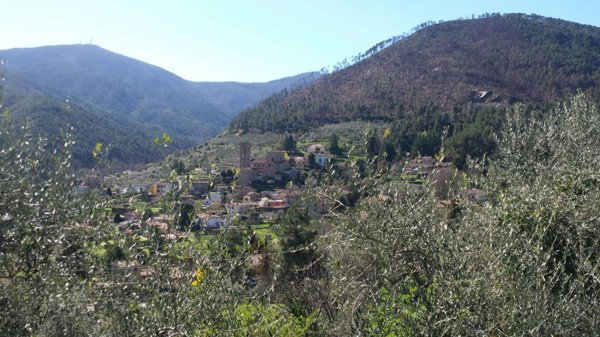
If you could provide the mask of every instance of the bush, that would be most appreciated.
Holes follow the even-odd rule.
[[[431,182],[425,194],[400,196],[384,202],[369,198],[357,211],[343,217],[328,237],[329,272],[332,277],[331,299],[335,299],[334,318],[327,324],[332,335],[363,335],[385,333],[389,335],[564,335],[595,335],[600,328],[600,227],[598,223],[600,187],[600,161],[596,160],[600,147],[600,112],[585,96],[578,95],[542,119],[532,118],[519,108],[509,112],[504,129],[499,138],[497,159],[471,162],[468,184],[483,188],[489,201],[479,203],[468,200],[464,189],[449,192],[459,203],[453,203],[460,211],[447,211],[437,206]],[[382,321],[383,317],[398,317],[393,321]],[[394,191],[380,191],[393,196]]]

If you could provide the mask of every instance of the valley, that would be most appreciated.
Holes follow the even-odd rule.
[[[34,120],[33,130],[46,135],[60,132],[59,124],[68,121],[73,124],[75,137],[80,144],[74,149],[78,159],[74,164],[81,169],[94,167],[94,159],[89,155],[97,142],[110,147],[108,156],[117,167],[134,167],[160,160],[165,154],[155,147],[152,140],[166,133],[174,139],[168,151],[182,150],[191,147],[216,135],[225,127],[232,116],[263,98],[286,88],[292,89],[309,83],[318,77],[318,73],[308,73],[263,83],[211,82],[195,82],[187,81],[158,67],[114,53],[93,45],[66,45],[34,48],[25,48],[0,51],[0,57],[7,61],[2,70],[6,81],[4,88],[4,106],[10,110],[15,110],[16,121],[24,123],[28,117]],[[34,100],[43,100],[57,107],[54,113],[38,109],[35,104],[25,103]],[[46,124],[38,126],[39,114]],[[64,112],[68,108],[78,111],[71,114]],[[92,125],[100,126],[97,131]]]
[[[263,83],[189,82],[163,69],[88,44],[1,50],[0,59],[5,59],[0,126],[0,308],[7,314],[0,319],[0,335],[234,336],[507,336],[594,335],[600,328],[600,229],[598,225],[600,126],[600,28],[531,14],[486,14],[478,17],[419,25],[412,33],[383,41],[332,72],[309,72]]]

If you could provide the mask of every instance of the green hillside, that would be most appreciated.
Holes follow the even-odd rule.
[[[147,145],[156,137],[166,132],[174,139],[168,150],[178,150],[194,146],[221,132],[234,115],[264,98],[287,87],[293,87],[310,82],[318,77],[318,73],[307,73],[263,83],[211,82],[193,82],[185,80],[161,68],[90,45],[64,45],[44,47],[15,49],[0,51],[0,58],[9,61],[1,68],[5,78],[3,104],[15,108],[15,115],[46,121],[36,126],[45,133],[52,134],[65,127],[64,120],[48,112],[58,109],[53,103],[47,107],[42,107],[39,102],[62,102],[68,100],[85,111],[77,122],[79,139],[76,160],[84,166],[90,164],[90,158],[82,151],[99,141],[112,144],[112,158],[122,164],[136,164],[159,158],[155,149]]]
[[[517,102],[546,105],[574,93],[579,89],[595,94],[599,91],[600,61],[600,28],[533,15],[509,14],[505,15],[491,15],[476,19],[452,21],[426,26],[377,53],[355,64],[320,78],[311,85],[293,92],[283,92],[272,96],[242,113],[230,123],[230,130],[287,131],[306,130],[316,125],[360,119],[392,121],[406,118],[410,119],[424,109],[433,107],[452,118],[488,107],[503,108]]]
[[[151,133],[158,134],[165,132],[176,135],[182,146],[193,144],[205,139],[219,132],[228,120],[224,114],[199,95],[190,83],[160,68],[90,45],[70,45],[4,50],[0,55],[9,61],[5,75],[10,79],[13,74],[27,80],[38,90],[47,95],[63,100],[68,97],[74,102],[97,111],[118,123],[135,123]]]
[[[104,148],[108,147],[108,158],[119,165],[130,165],[159,160],[161,156],[160,149],[154,144],[150,135],[140,130],[113,122],[89,112],[76,104],[69,104],[41,96],[29,96],[8,107],[12,121],[17,125],[29,124],[32,132],[51,139],[58,139],[57,135],[68,131],[67,127],[72,125],[75,142],[73,150],[72,163],[74,167],[89,167],[95,165],[95,160],[92,156],[92,151],[98,142],[102,144]]]

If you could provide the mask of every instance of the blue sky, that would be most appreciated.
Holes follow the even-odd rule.
[[[230,81],[261,82],[309,71],[317,71],[363,51],[380,41],[406,32],[424,21],[450,20],[490,12],[508,13],[512,12],[531,13],[600,26],[600,1],[594,0],[522,0],[518,1],[388,0],[303,0],[299,1],[285,0],[169,0],[115,0],[111,1],[75,0],[19,0],[1,2],[2,20],[1,49],[63,44],[92,43],[109,50],[162,67],[188,80],[201,81]]]

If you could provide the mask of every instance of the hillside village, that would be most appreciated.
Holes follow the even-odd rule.
[[[97,175],[91,173],[77,189],[80,194],[103,185],[104,193],[113,201],[112,214],[115,223],[125,232],[133,232],[147,226],[158,228],[167,238],[172,234],[187,235],[187,230],[214,233],[232,224],[253,225],[273,225],[294,202],[306,209],[312,220],[326,217],[341,207],[338,201],[341,196],[356,198],[350,187],[342,187],[337,199],[329,196],[322,186],[307,186],[300,176],[305,172],[326,173],[328,165],[334,165],[339,171],[344,169],[344,156],[331,154],[327,146],[320,143],[310,143],[301,151],[270,150],[265,153],[253,153],[251,141],[244,141],[239,144],[239,154],[237,164],[213,169],[207,172],[199,167],[179,175],[173,170],[169,176],[163,166],[151,166],[143,171],[125,171],[117,175],[109,175],[100,180]],[[403,186],[407,193],[420,193],[423,181],[434,171],[439,181],[435,185],[441,189],[447,188],[448,182],[456,175],[456,168],[449,162],[438,162],[432,156],[418,156],[407,161],[401,169],[400,176],[404,182]],[[168,215],[161,206],[165,200],[173,201],[174,197],[191,216],[183,221]],[[480,193],[474,189],[469,189],[469,198]],[[440,203],[441,207],[447,207],[448,203]]]
[[[261,153],[253,152],[252,141],[242,141],[237,144],[237,161],[225,158],[223,166],[205,170],[198,167],[177,171],[177,166],[184,166],[174,159],[170,175],[166,166],[150,166],[144,171],[125,171],[117,175],[109,175],[102,179],[94,174],[89,174],[87,180],[77,187],[78,193],[86,193],[91,189],[102,189],[112,207],[107,210],[120,231],[129,236],[146,236],[152,233],[159,233],[164,240],[174,242],[187,238],[194,232],[193,239],[224,233],[226,228],[233,226],[246,232],[247,236],[259,243],[252,255],[251,265],[261,270],[270,251],[280,246],[277,226],[288,209],[295,204],[304,210],[317,226],[318,234],[323,235],[332,229],[333,218],[349,206],[356,205],[361,197],[350,185],[342,184],[335,195],[323,184],[318,182],[321,178],[310,181],[306,176],[322,177],[336,170],[342,175],[347,173],[346,152],[334,149],[337,154],[331,153],[331,144],[311,142],[302,144],[302,150],[295,149],[288,151],[270,149]],[[455,182],[458,171],[451,162],[440,162],[433,157],[416,155],[395,170],[390,170],[393,185],[398,183],[402,194],[423,194],[426,190],[424,183],[431,178],[439,195],[446,195]],[[111,262],[111,272],[119,274],[133,273],[142,278],[152,271],[134,261],[118,260]],[[439,200],[432,211],[444,213],[452,212],[463,200]],[[264,279],[268,275],[261,273],[248,275],[247,283],[253,287],[259,285],[266,286],[270,281]],[[464,201],[480,202],[485,200],[482,190],[468,188]],[[366,196],[365,203],[380,202],[401,196],[389,194]],[[181,275],[181,270],[174,270],[174,274]]]
[[[239,163],[234,167],[225,167],[221,169],[213,169],[206,173],[204,179],[190,179],[190,174],[166,178],[163,167],[155,166],[139,172],[125,171],[117,175],[111,175],[103,178],[105,193],[114,200],[115,206],[112,210],[115,220],[124,231],[131,231],[146,225],[161,228],[166,234],[169,220],[166,214],[162,213],[161,201],[176,194],[181,203],[193,205],[194,218],[183,229],[214,231],[235,222],[249,224],[271,223],[295,202],[300,201],[307,209],[312,218],[317,219],[327,214],[334,205],[318,192],[314,197],[306,197],[304,186],[292,183],[301,170],[322,170],[331,157],[322,144],[312,144],[306,150],[306,156],[290,156],[284,151],[271,151],[253,156],[251,143],[245,142],[240,145],[239,154]],[[100,186],[97,175],[91,174],[77,189],[81,194]],[[144,210],[150,210],[152,214],[147,221],[143,221]],[[124,204],[119,205],[120,200],[125,200]],[[235,177],[228,175],[235,171]],[[144,209],[138,209],[141,204]]]

